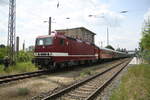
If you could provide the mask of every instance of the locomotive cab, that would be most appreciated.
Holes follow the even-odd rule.
[[[67,48],[68,44],[66,43],[68,43],[65,37],[62,35],[54,34],[56,35],[41,36],[37,37],[36,40],[34,55],[35,56],[34,61],[37,66],[38,64],[38,68],[51,68],[53,67],[55,63],[57,63],[61,62],[62,59],[58,58],[60,56],[64,56],[66,55],[68,50]]]
[[[53,41],[53,37],[49,36],[43,36],[45,37],[41,36],[43,37],[37,37],[36,40],[34,54],[34,62],[35,64],[39,69],[43,69],[44,66],[48,66],[48,65],[52,64],[52,58],[50,56],[51,52],[50,54],[50,51],[49,51],[54,42]]]

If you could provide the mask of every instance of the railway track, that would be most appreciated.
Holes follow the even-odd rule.
[[[38,70],[40,71],[28,72],[19,74],[11,75],[4,76],[0,76],[0,84],[9,83],[10,82],[19,80],[29,78],[38,76],[50,73],[50,72],[53,73],[53,71],[42,70]]]
[[[55,93],[49,95],[43,98],[42,100],[90,100],[94,99],[97,95],[98,94],[115,78],[121,71],[122,70],[126,67],[131,60],[132,59],[126,59],[126,60],[102,72],[95,75],[89,77],[72,85],[65,88]]]
[[[20,74],[11,75],[5,76],[0,76],[0,84],[9,83],[10,82],[19,80],[33,77],[39,76],[45,74],[47,74],[49,72],[45,70],[39,70],[41,71],[28,72]]]

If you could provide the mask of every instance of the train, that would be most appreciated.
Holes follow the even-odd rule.
[[[111,60],[123,58],[128,57],[128,55],[127,53],[119,52],[117,51],[104,48],[101,48],[92,43],[91,43],[77,39],[66,36],[60,32],[54,32],[50,35],[38,36],[36,39],[34,54],[33,62],[34,62],[36,66],[38,66],[39,69],[54,69],[67,66],[70,66],[82,64],[91,64],[101,62],[107,60]]]

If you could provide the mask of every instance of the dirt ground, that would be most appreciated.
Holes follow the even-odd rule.
[[[108,63],[104,63],[106,64],[95,65],[91,67],[79,68],[75,69],[72,71],[68,71],[53,73],[48,75],[44,75],[37,77],[21,80],[15,82],[7,83],[9,84],[4,84],[0,86],[0,100],[28,100],[32,99],[32,97],[36,96],[42,93],[50,91],[56,89],[58,87],[65,85],[67,85],[75,81],[84,78],[82,77],[87,77],[84,75],[82,75],[82,73],[88,70],[92,71],[93,73],[102,71],[106,69],[107,67],[112,66]]]

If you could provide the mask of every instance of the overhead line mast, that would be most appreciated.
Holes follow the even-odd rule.
[[[11,62],[14,61],[15,61],[15,41],[16,35],[15,37],[16,31],[16,0],[9,0],[9,12],[8,27],[8,39],[7,44],[9,48],[8,51],[8,55],[10,58]]]

